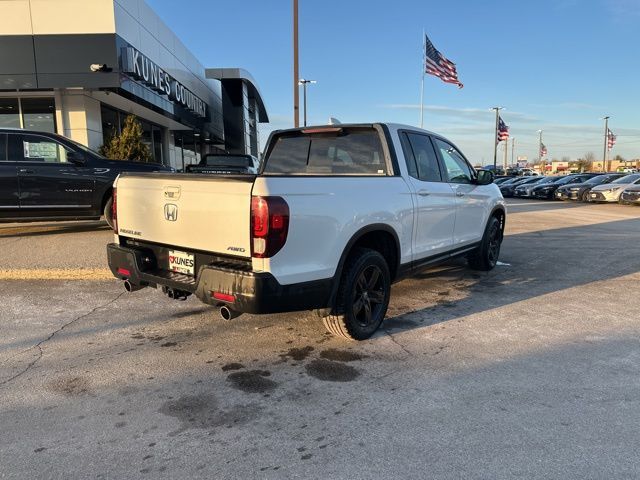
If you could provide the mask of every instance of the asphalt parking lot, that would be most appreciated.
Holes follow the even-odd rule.
[[[456,261],[395,285],[387,320],[376,337],[362,343],[349,343],[329,336],[312,313],[241,317],[226,323],[215,311],[193,299],[177,303],[148,288],[128,295],[106,270],[104,246],[113,236],[103,223],[0,225],[0,286],[3,295],[0,332],[0,478],[453,478],[636,478],[640,476],[640,348],[640,207],[511,201],[500,266],[482,275]]]

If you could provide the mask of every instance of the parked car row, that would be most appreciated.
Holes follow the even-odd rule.
[[[640,204],[640,173],[627,174],[623,173],[583,173],[561,176],[529,177],[504,177],[498,178],[494,181],[499,187],[504,197],[531,198],[549,200],[565,200],[600,203],[607,203],[616,202],[628,204]]]

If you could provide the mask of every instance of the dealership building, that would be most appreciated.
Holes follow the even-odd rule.
[[[143,0],[2,0],[0,20],[0,126],[56,132],[97,150],[121,129],[127,115],[134,114],[143,126],[143,140],[149,147],[154,160],[180,169],[187,164],[197,162],[202,154],[214,152],[246,153],[259,156],[258,123],[268,122],[267,112],[256,83],[248,72],[240,68],[205,68]]]

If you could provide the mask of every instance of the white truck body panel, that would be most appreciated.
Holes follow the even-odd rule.
[[[271,258],[264,260],[262,269],[272,273],[282,285],[333,277],[344,249],[355,233],[364,227],[376,224],[388,225],[396,232],[401,248],[401,263],[411,262],[412,258],[413,203],[410,189],[401,177],[362,177],[348,176],[328,178],[324,177],[296,176],[285,177],[264,175],[256,178],[253,195],[283,197],[289,206],[291,215],[287,242],[281,251]]]

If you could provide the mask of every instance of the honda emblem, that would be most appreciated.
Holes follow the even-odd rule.
[[[165,204],[164,209],[164,216],[167,221],[171,221],[175,222],[177,219],[178,213],[178,209],[177,205],[173,204]]]

